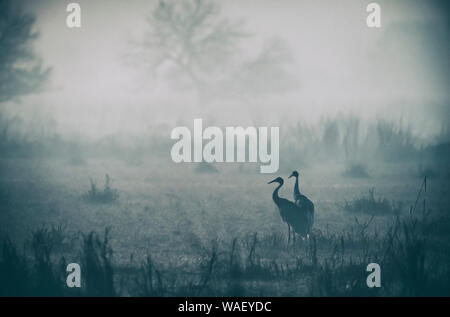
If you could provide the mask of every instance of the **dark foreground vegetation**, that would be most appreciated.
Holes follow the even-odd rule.
[[[101,233],[75,233],[62,226],[54,226],[33,231],[23,246],[18,246],[7,237],[2,239],[0,254],[0,296],[213,296],[280,295],[291,296],[298,293],[315,296],[450,296],[449,237],[448,231],[450,218],[444,215],[434,216],[426,210],[419,193],[417,200],[407,215],[396,217],[389,227],[382,230],[371,230],[373,216],[363,222],[355,218],[355,223],[350,229],[340,233],[322,232],[316,229],[309,239],[298,240],[296,245],[287,245],[286,238],[283,234],[262,234],[256,232],[243,237],[226,240],[214,240],[198,249],[198,258],[185,265],[172,267],[166,263],[154,261],[150,253],[142,263],[135,263],[132,253],[128,264],[115,264],[114,251],[110,244],[110,233],[108,229]],[[67,288],[66,283],[66,266],[70,261],[81,264],[82,288]],[[370,289],[366,285],[366,265],[372,262],[379,263],[382,273],[382,287]]]

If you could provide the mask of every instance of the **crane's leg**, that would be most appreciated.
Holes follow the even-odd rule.
[[[288,223],[288,246],[290,243],[291,237],[290,226]]]
[[[296,235],[295,230],[293,233],[293,242],[295,248]]]

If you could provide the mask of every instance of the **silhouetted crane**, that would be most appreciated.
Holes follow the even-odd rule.
[[[299,189],[299,184],[298,179],[299,175],[297,171],[293,171],[289,178],[293,177],[297,178],[296,179],[294,187],[294,197],[295,203],[301,210],[307,214],[308,218],[308,233],[309,233],[314,223],[314,205],[311,200],[301,193]]]
[[[299,234],[302,238],[306,236],[309,232],[308,219],[308,214],[296,205],[295,203],[283,198],[279,197],[278,190],[283,186],[284,182],[282,178],[279,177],[267,183],[270,184],[275,182],[279,184],[273,193],[273,200],[277,206],[279,210],[282,220],[288,224],[289,231],[290,231],[289,226],[293,227],[294,235],[294,245],[295,243],[295,233]]]

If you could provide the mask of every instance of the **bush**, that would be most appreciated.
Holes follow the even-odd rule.
[[[218,173],[218,171],[216,167],[213,164],[209,163],[202,161],[204,162],[201,162],[196,166],[195,171],[197,173]]]
[[[99,190],[95,182],[91,178],[91,187],[89,191],[85,195],[86,200],[97,203],[101,203],[105,204],[112,203],[118,200],[119,196],[118,190],[111,187],[111,179],[107,173],[105,176],[105,184],[103,190]]]
[[[389,202],[386,198],[380,199],[382,198],[375,199],[374,194],[374,188],[369,190],[369,195],[354,199],[352,202],[345,202],[343,209],[349,212],[356,213],[362,213],[374,215],[395,215],[400,213],[402,209],[402,203],[395,204],[394,202]]]
[[[365,178],[369,177],[369,175],[367,171],[367,169],[363,164],[359,163],[354,163],[354,162],[347,166],[347,167],[343,174],[343,176],[353,178]]]

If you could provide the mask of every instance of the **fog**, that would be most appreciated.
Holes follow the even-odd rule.
[[[81,29],[66,26],[66,1],[0,0],[0,296],[448,296],[450,292],[450,219],[449,22],[447,1],[377,1],[381,7],[381,28],[368,28],[366,22],[368,0],[315,1],[273,0],[161,0],[155,1],[81,0]],[[66,263],[78,263],[82,271],[82,288],[68,286]],[[374,262],[382,267],[382,287],[368,288],[367,265]]]
[[[225,1],[220,3],[220,16],[232,23],[239,23],[239,27],[245,35],[228,54],[233,67],[239,67],[240,63],[255,60],[268,44],[274,43],[279,72],[266,71],[265,86],[255,86],[251,77],[239,82],[240,90],[230,93],[227,84],[217,84],[214,93],[207,98],[198,95],[189,83],[173,83],[170,66],[160,67],[156,73],[136,54],[137,48],[151,27],[147,20],[158,1],[79,1],[82,9],[82,28],[70,29],[65,24],[66,17],[65,4],[59,1],[25,1],[26,9],[37,17],[35,28],[40,34],[33,45],[45,64],[52,69],[52,76],[46,89],[2,105],[4,113],[19,115],[26,122],[42,123],[47,130],[64,135],[81,135],[94,138],[119,133],[141,134],[164,124],[172,128],[179,122],[190,123],[197,117],[210,120],[210,124],[245,125],[281,125],[286,121],[316,124],[322,119],[344,115],[354,115],[366,120],[385,118],[412,127],[416,134],[428,138],[439,133],[448,124],[449,80],[449,31],[448,10],[437,2],[409,1],[379,1],[382,9],[382,28],[372,29],[365,25],[367,1],[320,2],[296,1]],[[227,82],[235,81],[235,73],[218,70],[210,73],[209,82],[223,76]],[[276,85],[278,89],[268,89]]]

